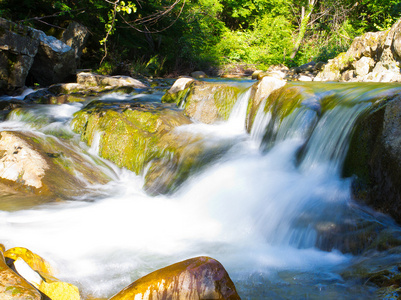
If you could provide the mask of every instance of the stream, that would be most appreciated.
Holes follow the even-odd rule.
[[[224,140],[231,148],[215,161],[202,168],[183,183],[177,191],[169,195],[148,196],[142,188],[145,178],[97,157],[98,149],[96,143],[90,148],[77,142],[88,159],[96,159],[103,162],[102,168],[112,179],[108,184],[88,186],[93,191],[76,198],[42,204],[29,209],[0,211],[0,241],[7,247],[26,247],[49,261],[57,269],[56,277],[78,286],[84,297],[108,298],[135,280],[155,270],[185,259],[202,255],[213,257],[223,264],[236,286],[241,299],[371,299],[386,298],[378,293],[378,288],[355,275],[359,269],[376,270],[381,266],[396,266],[401,258],[401,250],[365,251],[349,244],[353,241],[360,247],[365,246],[364,237],[370,234],[364,228],[373,228],[377,232],[387,232],[397,236],[401,231],[399,226],[389,217],[356,203],[351,196],[351,178],[341,178],[341,169],[347,152],[352,130],[359,116],[368,112],[384,95],[401,92],[401,88],[396,85],[336,84],[318,84],[314,86],[305,83],[305,90],[312,96],[281,116],[273,105],[270,111],[259,110],[250,133],[245,130],[246,111],[250,92],[246,90],[239,96],[228,121],[210,125],[196,123],[179,127],[179,131],[201,134],[212,144]],[[57,105],[37,105],[29,109],[31,117],[27,118],[12,114],[0,125],[1,130],[37,132],[41,134],[68,133],[76,142],[79,138],[69,127],[73,114],[87,103],[72,103]],[[94,97],[90,100],[120,100],[143,99],[159,102],[163,93],[156,90],[152,93],[111,94]],[[49,124],[37,126],[37,119],[45,117],[49,120]],[[317,108],[317,102],[325,103]]]

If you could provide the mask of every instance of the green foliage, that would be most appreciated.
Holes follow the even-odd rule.
[[[250,64],[262,69],[267,69],[270,65],[282,63],[290,66],[303,64],[311,60],[322,61],[332,58],[348,48],[354,37],[368,31],[382,30],[390,27],[401,15],[401,2],[397,0],[361,0],[357,2],[349,0],[318,0],[308,24],[299,51],[293,60],[288,59],[299,32],[302,6],[309,1],[288,0],[182,0],[174,6],[175,0],[153,0],[119,1],[114,12],[114,5],[104,0],[0,0],[0,16],[32,26],[56,36],[61,36],[60,27],[65,28],[73,19],[90,28],[91,37],[81,63],[81,68],[96,68],[99,73],[110,74],[121,72],[131,75],[143,74],[147,76],[174,75],[188,74],[195,69],[212,70],[230,64]],[[107,40],[108,55],[105,62],[99,67],[104,51],[101,45]],[[39,22],[36,17],[43,18],[43,22]]]

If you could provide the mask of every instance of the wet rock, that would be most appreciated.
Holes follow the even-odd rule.
[[[259,82],[253,85],[252,90],[249,112],[247,118],[246,123],[248,131],[252,128],[253,122],[257,111],[261,102],[265,99],[274,91],[282,87],[286,84],[286,80],[278,79],[274,77],[267,76],[262,78]]]
[[[38,51],[39,41],[39,32],[31,28],[19,25],[1,18],[0,19],[0,92],[11,92],[16,89],[24,86],[26,78],[33,63],[34,58]]]
[[[216,121],[227,120],[241,90],[237,87],[224,84],[202,82],[196,81],[191,84],[191,87],[185,99],[184,107],[184,111],[187,116],[197,121],[208,124],[216,123]]]
[[[76,68],[75,51],[69,46],[52,36],[48,36],[43,32],[39,31],[39,44],[38,51],[31,66],[30,73],[39,84],[46,86],[57,83],[64,82],[71,76],[76,73]]]
[[[197,257],[181,262],[172,265],[154,272],[146,276],[139,279],[109,299],[112,300],[137,299],[183,299],[187,300],[194,299],[240,299],[237,293],[234,285],[224,267],[217,261],[211,258],[205,257]]]
[[[7,210],[9,206],[29,206],[66,197],[70,198],[86,192],[89,184],[100,183],[106,183],[109,179],[99,168],[86,160],[83,157],[60,142],[55,138],[50,136],[44,137],[37,136],[30,133],[12,132],[4,131],[0,133],[0,183],[2,192],[8,194],[8,197],[3,197],[0,206],[2,210]],[[9,195],[14,195],[23,199],[16,202]],[[80,178],[75,175],[78,173],[82,175]]]
[[[51,267],[43,258],[27,249],[16,247],[18,248],[13,248],[6,251],[5,255],[8,259],[7,264],[26,280],[42,293],[48,297],[45,299],[59,300],[57,299],[80,300],[80,294],[78,288],[72,284],[60,281],[53,276],[53,272]]]
[[[2,252],[0,252],[0,298],[6,300],[38,300],[42,299],[42,297],[38,290],[35,289],[30,283],[23,278],[18,275],[12,270],[9,268],[5,262],[4,257]]]
[[[76,113],[72,122],[72,127],[77,133],[81,134],[81,139],[89,145],[93,145],[96,135],[99,139],[99,153],[102,157],[139,174],[143,171],[145,165],[153,159],[162,156],[165,146],[166,145],[160,144],[160,138],[179,125],[187,124],[191,123],[189,119],[183,115],[181,111],[177,109],[172,104],[148,103],[132,100],[134,101],[96,101],[92,102],[82,110]]]
[[[353,191],[356,198],[361,201],[380,211],[390,215],[398,222],[401,222],[401,181],[399,175],[401,171],[401,99],[395,95],[389,95],[387,102],[362,120],[355,130],[350,146],[344,168],[344,176],[356,175],[353,185]]]
[[[191,77],[181,77],[176,80],[172,86],[163,96],[161,100],[162,102],[169,103],[176,103],[178,107],[179,105],[180,107],[181,102],[185,100],[186,96],[187,96],[191,85],[194,81],[195,80]]]

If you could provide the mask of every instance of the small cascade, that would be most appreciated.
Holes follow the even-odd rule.
[[[352,132],[360,117],[368,113],[385,97],[400,93],[399,86],[383,85],[370,85],[288,83],[281,94],[264,99],[257,110],[250,133],[244,131],[251,91],[250,87],[240,94],[227,122],[213,125],[196,123],[175,128],[183,142],[180,160],[188,176],[174,192],[168,195],[149,196],[143,189],[144,178],[129,171],[104,162],[98,155],[101,132],[95,133],[90,149],[76,142],[70,151],[82,151],[83,156],[110,169],[111,182],[93,188],[99,193],[83,196],[77,201],[54,202],[27,210],[13,211],[0,211],[0,240],[8,248],[16,246],[26,247],[51,261],[59,273],[57,277],[76,283],[83,292],[93,298],[106,299],[137,279],[155,270],[190,257],[208,255],[220,261],[228,271],[243,299],[281,298],[296,299],[343,299],[374,298],[371,286],[342,276],[358,252],[352,252],[346,242],[356,247],[372,241],[370,234],[389,229],[390,220],[384,216],[379,217],[353,203],[350,191],[350,181],[338,176]],[[1,124],[19,130],[31,123],[31,130],[57,136],[64,132],[52,123],[67,127],[73,113],[81,107],[73,104],[68,106],[38,107],[10,115],[10,119]],[[153,102],[155,95],[116,95],[95,98],[102,101],[135,99]],[[79,140],[71,131],[67,141]]]
[[[250,97],[252,90],[253,89],[249,88],[246,91],[240,94],[230,114],[227,125],[229,126],[235,130],[241,131],[245,131],[245,123],[247,112],[248,105]]]

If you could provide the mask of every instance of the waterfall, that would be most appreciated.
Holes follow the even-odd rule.
[[[198,142],[205,140],[204,147],[212,147],[223,140],[228,145],[212,164],[205,160],[205,167],[193,172],[173,195],[152,197],[142,191],[143,177],[110,164],[113,170],[117,170],[108,184],[90,187],[100,196],[84,195],[81,200],[48,203],[28,210],[12,211],[0,211],[0,241],[5,243],[7,248],[15,246],[27,247],[50,261],[58,271],[57,277],[78,285],[86,296],[107,298],[138,278],[154,270],[184,259],[200,255],[207,255],[217,259],[225,266],[243,299],[282,298],[286,299],[317,298],[340,298],[345,299],[374,298],[371,287],[342,277],[340,272],[350,266],[354,257],[344,244],[344,235],[351,236],[361,219],[375,230],[388,222],[360,208],[351,200],[349,179],[340,178],[339,174],[353,129],[359,117],[366,113],[387,95],[399,93],[400,88],[392,86],[293,83],[286,85],[299,91],[297,100],[290,100],[284,92],[280,97],[264,99],[257,110],[250,135],[244,129],[251,88],[239,96],[227,122],[222,125],[193,124],[180,127],[175,130],[196,134]],[[44,126],[30,118],[18,118],[19,130],[24,123],[40,133],[54,123],[68,124],[78,106],[56,106],[37,115],[48,118],[49,125]],[[157,95],[109,95],[96,100],[116,100],[138,98],[156,102]],[[99,132],[92,142],[92,147],[83,149],[97,160]],[[223,130],[224,126],[234,129],[235,135]],[[16,119],[3,122],[12,127]]]
[[[245,131],[245,122],[247,114],[247,110],[250,97],[251,93],[251,88],[248,88],[246,91],[240,94],[230,114],[227,124],[229,126],[235,130],[241,131]]]

